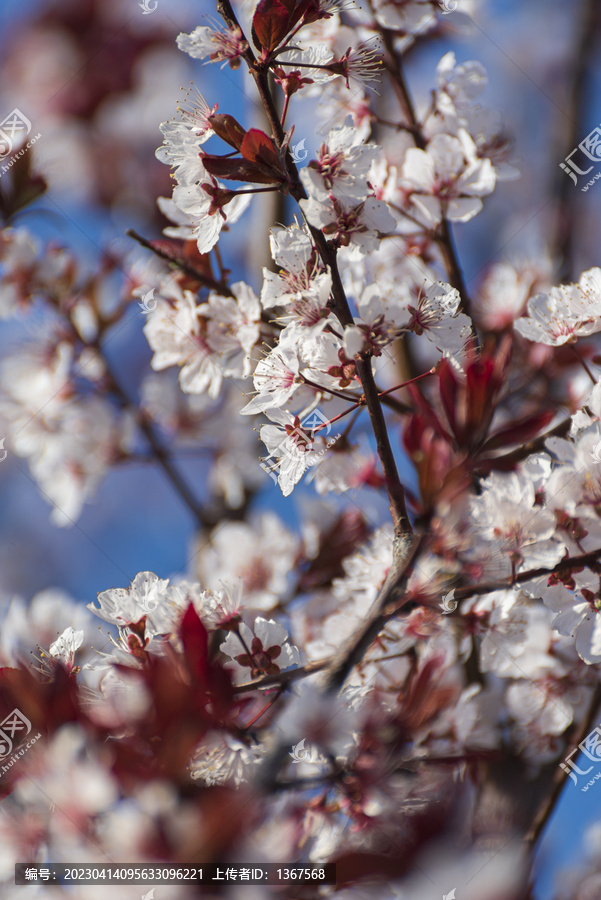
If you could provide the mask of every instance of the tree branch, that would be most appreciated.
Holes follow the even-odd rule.
[[[218,292],[222,296],[234,297],[233,293],[229,287],[223,283],[199,271],[187,262],[177,257],[173,257],[166,252],[155,246],[149,241],[138,234],[132,229],[127,229],[126,235],[132,238],[139,244],[150,251],[158,257],[174,265],[183,272],[203,285]]]
[[[405,533],[396,537],[393,552],[393,560],[384,583],[366,618],[365,623],[345,641],[329,665],[324,682],[325,692],[330,693],[339,691],[351,670],[360,662],[366,652],[388,620],[398,613],[404,607],[403,596],[413,568],[413,563],[424,543],[426,537]]]
[[[97,350],[102,356],[110,388],[120,401],[125,409],[131,413],[153,452],[154,458],[164,472],[184,503],[202,528],[212,528],[218,520],[204,511],[185,480],[174,464],[169,453],[164,447],[147,417],[136,405],[132,403],[111,369],[99,345]]]
[[[401,56],[395,51],[393,33],[383,27],[380,31],[389,58],[387,66],[393,84],[403,113],[407,121],[407,129],[419,149],[424,150],[427,144],[421,125],[417,117],[413,101],[406,82]],[[450,283],[459,293],[461,297],[461,305],[463,312],[471,318],[471,302],[459,262],[449,222],[445,215],[434,238],[440,250]],[[472,331],[475,337],[475,329],[472,323]]]
[[[543,802],[535,816],[530,829],[525,838],[525,843],[533,846],[537,843],[554,812],[569,774],[558,766],[554,776],[552,789],[549,795]],[[595,722],[601,701],[601,685],[597,685],[591,701],[587,718],[582,727],[575,743],[577,745],[583,741],[591,730]]]
[[[552,568],[543,568],[533,569],[517,574],[513,581],[505,582],[492,582],[455,589],[454,598],[459,601],[473,596],[486,594],[494,591],[512,588],[514,584],[526,582],[535,578],[556,574],[577,568],[589,566],[601,558],[601,547],[580,556],[570,557],[563,559]]]

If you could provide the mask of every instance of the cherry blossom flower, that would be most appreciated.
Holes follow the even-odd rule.
[[[515,678],[526,677],[538,680],[550,672],[560,676],[567,674],[564,666],[549,653],[553,643],[550,617],[544,608],[532,605],[530,599],[525,593],[512,590],[503,590],[486,595],[470,605],[469,612],[476,616],[488,615],[480,646],[480,667],[483,672],[493,672],[501,678]]]
[[[207,303],[198,306],[198,314],[207,319],[206,340],[213,350],[226,360],[227,373],[236,377],[246,377],[250,372],[250,354],[259,337],[261,310],[260,303],[253,290],[245,282],[236,282],[231,288],[234,298],[211,294]]]
[[[369,197],[358,205],[344,197],[339,200],[310,198],[301,202],[301,206],[311,224],[322,229],[325,235],[339,246],[348,248],[348,257],[355,259],[378,247],[378,236],[395,230],[396,224],[385,203]]]
[[[238,633],[230,633],[219,648],[234,661],[228,664],[237,683],[257,677],[262,674],[273,674],[300,663],[299,650],[288,642],[288,633],[283,626],[273,620],[269,620],[259,617],[254,620],[253,630],[243,623],[239,627]]]
[[[239,28],[224,30],[216,29],[209,26],[197,26],[190,34],[180,33],[176,40],[177,46],[193,58],[206,60],[205,64],[209,62],[223,62],[224,66],[227,62],[233,70],[240,66],[240,58],[246,51],[249,45],[243,38]]]
[[[521,568],[552,567],[561,559],[565,551],[565,545],[556,533],[556,519],[552,512],[537,504],[534,486],[531,479],[523,472],[509,473],[494,473],[482,481],[482,494],[470,499],[470,519],[469,530],[474,542],[468,556],[476,559],[480,557],[498,567],[505,576],[518,572]]]
[[[495,186],[494,170],[489,160],[478,160],[475,144],[464,129],[459,129],[457,137],[444,134],[435,135],[429,143],[426,150],[412,148],[407,151],[401,173],[411,193],[412,202],[428,221],[437,225],[443,217],[455,222],[467,222],[481,211],[483,205],[480,197],[491,193]]]
[[[84,636],[84,631],[80,630],[76,631],[71,625],[49,646],[49,656],[63,664],[68,671],[77,674],[79,667],[75,666],[75,654],[83,644]]]
[[[552,584],[539,583],[538,592],[533,585],[529,592],[540,594],[546,607],[553,613],[552,625],[555,631],[572,641],[580,658],[589,665],[598,664],[601,660],[601,606],[599,577],[588,572],[573,575],[574,588],[571,589],[559,581]]]
[[[384,27],[408,33],[413,34],[432,28],[436,25],[436,17],[430,0],[379,0],[375,5],[376,16],[378,20]]]
[[[486,275],[479,292],[479,315],[486,327],[492,330],[501,330],[512,325],[523,312],[529,297],[537,285],[541,286],[549,270],[530,264],[513,264],[509,262],[503,262],[493,265]]]
[[[298,540],[287,530],[279,517],[272,513],[264,513],[251,522],[229,522],[213,534],[208,545],[203,539],[197,559],[195,571],[202,585],[211,590],[217,590],[224,579],[240,579],[244,607],[262,610],[268,610],[276,606],[290,584],[290,573],[299,550]]]
[[[470,105],[475,98],[479,96],[484,89],[488,81],[486,70],[482,64],[473,60],[457,65],[455,53],[451,51],[443,56],[439,62],[436,69],[439,87],[436,96],[436,107],[444,117],[456,115],[458,110]]]
[[[372,163],[381,149],[374,144],[365,144],[357,129],[353,127],[349,116],[344,126],[332,129],[319,149],[317,159],[310,162],[300,173],[300,177],[309,196],[321,200],[329,196],[358,204],[366,199],[369,189],[367,183],[367,175]]]
[[[140,572],[135,577],[128,588],[112,588],[98,594],[98,607],[91,603],[86,606],[100,618],[109,623],[120,627],[136,624],[144,617],[149,617],[161,604],[170,604],[172,595],[168,579],[159,579],[153,572]]]
[[[179,184],[174,188],[173,201],[177,217],[174,221],[181,227],[177,229],[164,229],[167,236],[193,238],[196,242],[199,253],[207,253],[215,246],[226,222],[234,223],[248,206],[253,194],[236,195],[232,192],[226,192],[230,198],[227,215],[221,207],[214,209],[213,197],[201,185],[194,184]],[[219,183],[203,182],[210,188],[220,188]],[[181,226],[187,226],[183,232]]]
[[[241,415],[248,415],[266,411],[283,405],[289,400],[302,384],[302,379],[299,375],[300,360],[297,352],[292,345],[280,342],[277,347],[270,351],[268,355],[258,362],[253,377],[253,382],[258,394],[241,410]]]
[[[445,282],[438,282],[429,286],[424,292],[420,292],[416,308],[408,307],[412,317],[407,326],[417,334],[423,334],[446,356],[461,358],[464,354],[466,344],[471,336],[471,322],[468,316],[458,311],[461,302],[460,293]]]
[[[49,647],[59,640],[61,626],[66,625],[62,633],[66,634],[72,627],[75,635],[83,634],[85,641],[80,643],[82,659],[89,655],[89,647],[95,632],[94,621],[85,608],[81,604],[74,601],[69,595],[58,589],[47,589],[35,594],[28,604],[19,596],[13,597],[9,604],[4,617],[0,643],[0,655],[4,665],[12,665],[29,662],[31,652],[38,646]],[[73,623],[66,627],[67,622]]]
[[[211,398],[218,397],[224,377],[245,377],[250,371],[250,353],[259,333],[260,307],[258,300],[250,288],[241,281],[232,287],[235,299],[212,294],[206,304],[197,305],[191,292],[183,291],[172,281],[163,286],[165,297],[160,299],[155,310],[149,314],[144,333],[154,353],[152,367],[157,371],[173,365],[182,366],[179,381],[183,390],[192,393],[201,393],[206,390]]]
[[[157,149],[155,155],[162,162],[175,168],[174,177],[179,184],[193,184],[200,181],[208,180],[200,155],[199,147],[214,134],[209,118],[217,109],[216,105],[211,109],[202,95],[198,91],[191,101],[187,101],[188,105],[178,107],[179,117],[160,124],[160,129],[163,136],[163,145]]]
[[[224,784],[232,780],[237,788],[242,782],[247,780],[253,768],[264,755],[263,746],[251,743],[246,744],[228,734],[224,733],[214,737],[200,746],[195,753],[190,764],[190,774],[193,779],[202,781],[207,785]]]
[[[278,409],[265,410],[267,418],[275,424],[262,425],[260,432],[260,438],[268,450],[268,456],[264,458],[270,471],[277,472],[277,480],[284,497],[289,496],[296,484],[300,482],[307,469],[319,464],[327,452],[327,445],[324,438],[303,427],[300,418]]]
[[[547,293],[538,294],[527,302],[528,315],[515,321],[515,329],[527,339],[552,346],[559,346],[567,342],[574,343],[579,337],[597,333],[601,328],[601,269],[595,268],[583,272],[577,285],[562,285],[553,288]]]

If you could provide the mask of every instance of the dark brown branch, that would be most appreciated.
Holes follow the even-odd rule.
[[[139,244],[150,251],[158,257],[174,265],[179,269],[190,277],[196,280],[208,288],[216,291],[222,296],[227,296],[234,297],[233,293],[229,287],[223,283],[199,271],[187,262],[179,258],[175,257],[155,246],[149,241],[138,234],[132,229],[126,230],[126,235],[132,238]]]
[[[407,121],[407,130],[412,136],[417,147],[424,150],[426,146],[426,142],[421,125],[417,117],[411,95],[406,82],[401,57],[395,50],[393,33],[386,29],[381,29],[381,33],[388,56],[387,67],[404,115]],[[444,215],[435,236],[435,240],[441,253],[450,284],[460,293],[462,311],[471,318],[471,303],[456,251],[449,223]],[[475,330],[472,325],[472,330],[475,337]]]
[[[447,218],[443,217],[438,230],[435,236],[435,240],[440,250],[449,279],[449,283],[458,291],[462,299],[462,307],[465,314],[471,317],[471,303],[462,270],[460,266],[450,225]]]
[[[331,663],[331,658],[328,658],[316,661],[285,671],[272,675],[268,675],[258,680],[237,685],[233,688],[235,693],[244,693],[265,688],[274,687],[278,687],[289,684],[304,677],[308,677],[324,669],[327,665]]]
[[[530,829],[525,838],[526,843],[533,846],[537,843],[554,812],[569,774],[558,766],[554,776],[552,789],[537,812]],[[574,743],[577,745],[583,741],[592,729],[595,723],[601,701],[601,686],[598,685],[595,689],[586,720],[581,729],[577,739]]]
[[[474,596],[486,594],[497,590],[510,589],[514,584],[526,582],[533,579],[569,571],[576,568],[586,567],[598,561],[601,557],[601,547],[582,555],[564,558],[551,569],[542,567],[517,574],[513,581],[505,582],[492,582],[455,589],[454,599],[458,601]]]
[[[345,642],[330,662],[320,681],[323,692],[327,694],[334,694],[340,689],[349,673],[361,660],[367,650],[389,619],[399,612],[404,606],[403,596],[411,571],[411,566],[425,540],[424,536],[416,536],[412,534],[401,534],[394,539],[393,560],[383,585],[364,623]],[[289,751],[289,744],[281,741],[264,761],[258,772],[258,782],[261,789],[270,793],[278,789],[277,777]]]
[[[419,149],[425,149],[426,143],[415,110],[411,96],[407,86],[401,62],[394,48],[394,37],[392,32],[382,28],[381,33],[388,56],[387,67],[392,79],[393,86],[398,97],[406,123],[407,130],[412,134],[416,145]]]
[[[328,668],[324,683],[325,690],[329,693],[339,691],[351,670],[359,663],[368,649],[387,622],[403,608],[403,597],[412,569],[412,564],[424,542],[424,536],[416,536],[412,534],[401,534],[395,538],[392,563],[384,583],[366,618],[365,623],[345,641]]]
[[[139,428],[153,452],[154,459],[163,470],[184,503],[201,527],[208,528],[212,527],[216,524],[216,520],[205,512],[193,494],[185,479],[181,475],[172,460],[170,455],[161,442],[148,418],[131,401],[110,368],[105,356],[103,356],[106,373],[111,389],[123,405],[134,417]],[[98,347],[99,353],[103,352]]]

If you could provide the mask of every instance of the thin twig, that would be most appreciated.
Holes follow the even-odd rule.
[[[407,129],[412,136],[417,147],[423,151],[426,147],[427,143],[420,123],[416,114],[412,98],[407,85],[403,68],[402,59],[395,49],[393,33],[384,28],[380,31],[389,57],[387,66],[404,115],[407,121]],[[444,215],[435,236],[435,240],[440,250],[450,283],[460,293],[462,311],[471,318],[471,303],[456,251],[449,223]],[[472,331],[475,337],[475,328],[472,324]]]
[[[537,843],[555,810],[569,774],[558,766],[554,777],[552,790],[547,798],[543,802],[536,815],[529,831],[525,837],[525,842],[533,846]],[[574,744],[578,745],[582,742],[591,730],[594,724],[601,702],[601,687],[599,684],[595,689],[587,717]]]
[[[217,520],[205,512],[188,485],[174,464],[170,455],[161,442],[148,418],[136,405],[132,403],[110,367],[104,355],[103,357],[106,373],[110,387],[121,403],[133,416],[139,428],[152,450],[156,462],[160,466],[179,495],[200,526],[204,528],[209,528],[215,526]],[[98,351],[102,353],[99,346]]]
[[[510,589],[516,584],[522,583],[537,578],[565,572],[577,568],[584,568],[598,561],[601,557],[601,547],[582,555],[564,558],[553,567],[549,568],[542,567],[528,570],[518,574],[510,581],[484,583],[455,589],[454,599],[460,601],[470,597],[489,593],[499,590]]]
[[[172,256],[138,234],[132,229],[128,229],[125,234],[160,258],[174,265],[183,272],[192,278],[198,281],[205,286],[216,291],[222,296],[235,296],[229,287],[223,283],[199,271],[188,262],[180,258]]]

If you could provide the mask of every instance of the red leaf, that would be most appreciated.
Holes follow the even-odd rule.
[[[280,159],[277,149],[273,141],[263,132],[257,129],[250,129],[246,133],[240,149],[242,156],[259,167],[267,174],[274,173],[276,181],[287,181],[288,177]]]
[[[274,50],[291,29],[291,14],[281,0],[260,0],[253,17],[252,26],[252,35],[255,43],[259,49]]]
[[[539,432],[549,424],[555,415],[554,411],[548,410],[535,415],[528,416],[517,421],[493,434],[485,443],[483,449],[485,451],[515,444],[521,444],[537,436]]]
[[[453,433],[456,434],[457,430],[457,426],[455,410],[458,383],[454,373],[450,364],[446,359],[443,359],[438,369],[440,394],[444,410]]]
[[[226,114],[215,114],[210,117],[210,123],[215,134],[235,149],[239,151],[246,132],[245,129],[241,126],[233,116]]]
[[[251,163],[244,159],[234,159],[207,155],[203,155],[202,161],[208,173],[218,178],[226,180],[253,183],[272,184],[278,180],[271,174],[265,174],[263,167],[259,168]]]
[[[206,683],[209,671],[208,648],[208,634],[206,629],[195,610],[191,602],[180,624],[180,635],[184,648],[184,652],[190,671],[198,681]]]

